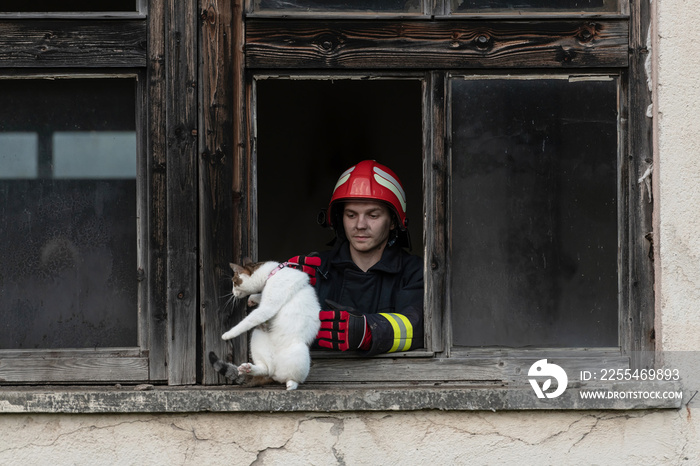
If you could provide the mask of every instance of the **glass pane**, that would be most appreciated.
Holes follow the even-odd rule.
[[[617,0],[450,0],[450,8],[453,13],[503,12],[576,12],[615,12],[619,9]]]
[[[396,13],[420,13],[422,10],[422,4],[421,0],[360,0],[356,1],[338,0],[331,0],[327,1],[321,0],[254,0],[254,12],[269,12],[273,11],[303,13],[324,12],[373,12]]]
[[[94,12],[117,11],[137,11],[137,7],[136,0],[101,0],[97,1],[93,0],[89,1],[83,0],[28,0],[21,2],[4,2],[5,4],[0,7],[0,12]]]
[[[581,79],[451,79],[452,127],[451,304],[454,344],[460,346],[571,346],[617,346],[618,313],[617,234],[617,79],[588,77]]]
[[[114,347],[137,346],[136,216],[136,182],[135,81],[131,79],[92,79],[34,80],[0,80],[0,262],[0,349]]]

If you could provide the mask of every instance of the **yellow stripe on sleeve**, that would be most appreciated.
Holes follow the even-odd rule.
[[[413,337],[413,329],[411,323],[404,315],[392,313],[381,313],[381,315],[387,319],[392,327],[394,334],[394,342],[391,348],[388,352],[407,351],[411,345]]]

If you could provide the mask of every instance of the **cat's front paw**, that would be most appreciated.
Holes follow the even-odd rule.
[[[236,336],[233,331],[229,331],[225,333],[221,336],[222,340],[228,340],[232,339]]]
[[[249,296],[247,302],[248,307],[254,307],[260,304],[261,299],[261,295],[260,293],[256,293]]]
[[[247,374],[251,373],[252,369],[252,365],[249,363],[243,363],[245,364],[241,364],[237,369],[239,373],[243,374]]]

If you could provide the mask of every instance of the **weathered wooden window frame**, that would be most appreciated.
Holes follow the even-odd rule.
[[[166,368],[165,330],[156,311],[164,285],[163,277],[153,272],[160,267],[162,262],[158,245],[164,241],[164,232],[157,226],[165,223],[158,196],[158,165],[146,156],[149,144],[155,144],[147,130],[153,107],[159,107],[157,95],[155,99],[147,77],[147,41],[146,0],[140,0],[136,12],[102,13],[0,14],[0,29],[3,33],[0,43],[0,79],[52,79],[99,78],[132,79],[136,81],[137,175],[137,230],[139,240],[137,258],[138,271],[134,271],[134,279],[139,281],[138,300],[133,311],[138,314],[137,346],[126,348],[7,350],[0,351],[3,383],[85,383],[159,381],[168,379],[162,368]]]
[[[627,3],[623,1],[622,14],[534,16],[518,20],[511,17],[456,17],[431,20],[319,18],[268,19],[253,15],[245,21],[245,68],[250,77],[242,87],[247,107],[241,117],[248,132],[245,177],[248,219],[254,218],[255,180],[254,142],[250,136],[253,125],[254,92],[250,75],[299,75],[311,73],[328,78],[356,74],[388,76],[413,72],[425,73],[424,112],[424,181],[426,225],[441,225],[435,229],[426,229],[425,252],[426,276],[426,350],[415,354],[388,355],[370,360],[342,356],[336,359],[317,359],[309,379],[316,382],[467,381],[506,383],[527,372],[528,366],[538,358],[567,359],[569,367],[603,364],[636,368],[654,367],[653,308],[653,265],[648,255],[650,244],[645,237],[651,230],[651,204],[641,202],[637,180],[651,162],[650,126],[645,114],[650,99],[642,66],[648,52],[644,46],[649,15],[647,5],[635,5],[630,16]],[[519,349],[496,348],[450,349],[446,299],[449,238],[445,217],[447,199],[449,142],[446,129],[446,86],[448,73],[503,73],[512,72],[607,74],[621,76],[619,151],[619,263],[620,285],[619,348],[559,348]],[[239,237],[239,250],[254,256],[255,245],[248,235]]]
[[[420,74],[430,92],[424,92],[424,118],[434,122],[423,130],[427,156],[424,161],[425,191],[438,193],[426,201],[427,224],[444,224],[445,184],[448,145],[444,120],[433,114],[445,105],[444,89],[447,71],[566,70],[605,70],[620,73],[629,106],[621,118],[622,156],[620,209],[629,221],[619,259],[626,280],[620,290],[629,304],[620,320],[620,350],[594,355],[598,362],[607,357],[632,359],[632,368],[653,366],[653,272],[649,257],[652,205],[640,199],[637,180],[652,161],[650,123],[645,114],[650,101],[644,70],[650,5],[623,3],[620,15],[531,15],[521,18],[493,15],[444,17],[435,9],[420,19],[393,17],[306,18],[285,20],[245,16],[244,0],[214,0],[202,11],[196,1],[139,0],[139,12],[110,15],[1,15],[0,67],[4,76],[94,73],[139,74],[139,124],[143,129],[138,144],[146,166],[137,185],[148,201],[138,218],[145,253],[139,256],[140,316],[145,322],[138,350],[103,352],[102,364],[120,358],[148,358],[148,380],[176,385],[223,382],[205,361],[207,350],[229,350],[220,339],[221,329],[241,316],[240,308],[222,320],[220,302],[229,285],[222,281],[228,261],[255,253],[247,221],[253,214],[255,168],[251,154],[251,93],[245,76],[257,73]],[[427,374],[430,381],[479,381],[493,387],[504,383],[543,351],[473,350],[468,358],[444,358],[443,319],[433,319],[425,340],[438,357],[431,358],[428,351],[366,360],[335,358],[316,364],[317,380],[359,381],[358,374],[372,366],[366,381],[416,381],[416,374]],[[80,384],[108,381],[127,381],[113,374],[97,377],[92,369],[70,378],[42,357],[57,357],[61,364],[71,361],[84,366],[89,351],[46,351],[33,368],[20,374],[15,382],[63,382]],[[425,255],[430,277],[426,298],[432,309],[443,309],[446,269],[446,235],[443,229],[428,233],[429,255]],[[246,339],[238,339],[234,352],[238,358],[245,356]],[[23,353],[6,354],[0,363],[25,358]],[[582,353],[566,349],[554,351],[557,355],[579,357]],[[80,40],[81,48],[70,46]]]

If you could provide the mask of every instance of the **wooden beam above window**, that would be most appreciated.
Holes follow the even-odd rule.
[[[11,20],[0,20],[0,30],[4,32],[0,36],[0,68],[37,67],[142,67],[146,65],[146,51],[147,41],[146,22],[142,20],[98,20],[89,22],[78,20],[49,20],[36,19],[27,21]]]
[[[628,63],[628,22],[625,18],[600,20],[582,19],[568,20],[494,21],[355,21],[251,20],[246,23],[246,66],[250,68],[335,69],[375,68],[436,69],[479,68],[533,68],[627,67]]]

